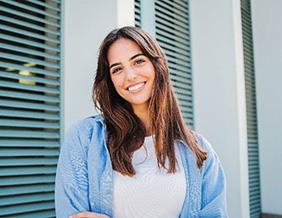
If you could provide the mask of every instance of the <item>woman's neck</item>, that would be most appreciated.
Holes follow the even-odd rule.
[[[151,124],[149,113],[148,107],[146,108],[134,108],[134,112],[138,118],[142,121],[145,127],[146,131],[146,136],[152,135]]]

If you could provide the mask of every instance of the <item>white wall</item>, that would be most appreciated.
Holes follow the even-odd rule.
[[[196,131],[204,135],[213,145],[220,158],[224,168],[227,179],[227,197],[229,214],[231,218],[244,218],[249,217],[248,171],[247,154],[246,108],[245,101],[244,71],[243,64],[242,36],[240,6],[240,1],[234,0],[204,1],[194,0],[190,0],[191,36],[194,97],[194,115]]]
[[[63,104],[64,112],[64,127],[66,131],[75,121],[82,119],[87,116],[97,113],[94,109],[91,94],[95,73],[98,47],[103,39],[112,29],[126,25],[134,25],[134,1],[128,0],[105,0],[101,1],[97,0],[85,0],[81,1],[73,0],[64,0],[64,7],[65,12],[64,26],[64,79],[63,83],[64,89],[63,93],[64,105]]]
[[[281,159],[282,155],[282,142],[281,138],[282,134],[282,50],[282,0],[252,0],[252,12],[253,30],[254,48],[255,66],[256,78],[258,118],[259,143],[260,161],[261,189],[262,211],[265,213],[269,213],[282,215],[282,163]]]

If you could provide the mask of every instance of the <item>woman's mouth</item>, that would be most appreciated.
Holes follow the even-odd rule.
[[[130,86],[126,89],[130,92],[133,93],[139,92],[138,91],[142,90],[146,83],[147,82],[143,82],[136,84],[132,86]]]

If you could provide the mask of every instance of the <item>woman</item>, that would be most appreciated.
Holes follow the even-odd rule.
[[[61,149],[56,178],[56,212],[58,218],[73,217],[155,217],[227,217],[226,202],[226,189],[224,173],[218,157],[208,142],[202,137],[186,127],[177,102],[169,76],[167,61],[164,53],[156,41],[144,31],[135,27],[124,27],[110,32],[101,44],[95,81],[93,89],[93,99],[96,107],[101,111],[101,115],[90,117],[83,120],[74,125],[67,133]]]

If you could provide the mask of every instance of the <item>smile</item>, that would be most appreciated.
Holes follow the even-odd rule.
[[[140,83],[139,83],[135,85],[129,87],[126,89],[130,92],[135,93],[141,90],[142,90],[146,83],[144,82]]]

